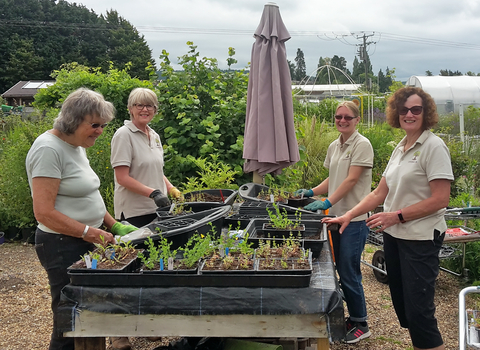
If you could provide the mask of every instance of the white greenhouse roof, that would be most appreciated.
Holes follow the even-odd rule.
[[[407,82],[406,86],[411,86],[420,87],[431,95],[434,99],[437,105],[439,112],[457,112],[460,104],[466,108],[466,106],[471,105],[478,107],[480,106],[480,76],[411,76]]]

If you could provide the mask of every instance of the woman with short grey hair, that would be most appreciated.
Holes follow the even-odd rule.
[[[33,209],[38,225],[35,236],[35,247],[37,255],[48,276],[52,301],[51,305],[53,313],[53,329],[49,350],[66,349],[74,349],[74,338],[63,338],[61,333],[57,331],[58,326],[56,316],[62,288],[70,282],[66,269],[84,254],[95,249],[94,243],[104,244],[116,242],[112,234],[124,235],[136,229],[136,227],[120,224],[108,212],[99,191],[100,180],[90,166],[86,154],[85,148],[92,147],[107,125],[114,117],[114,106],[104,99],[102,95],[88,89],[82,88],[73,92],[66,98],[54,123],[54,128],[45,132],[34,141],[26,157],[26,169],[33,200]]]

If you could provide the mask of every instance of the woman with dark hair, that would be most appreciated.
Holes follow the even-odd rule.
[[[356,128],[360,120],[360,114],[358,106],[352,101],[345,101],[338,105],[335,115],[335,124],[340,135],[328,148],[324,164],[329,171],[329,177],[313,189],[295,191],[308,197],[328,193],[328,198],[323,201],[318,200],[305,206],[305,210],[325,210],[331,207],[329,214],[336,215],[342,215],[361,201],[371,191],[372,171],[374,154],[370,141],[359,133]],[[368,229],[365,221],[368,216],[364,214],[353,218],[352,222],[342,234],[332,230],[332,240],[335,259],[335,266],[340,278],[340,282],[347,306],[349,315],[345,323],[347,332],[345,342],[350,343],[355,343],[371,335],[367,322],[367,313],[361,271],[361,257],[368,234]]]
[[[53,313],[53,331],[49,349],[74,349],[74,338],[64,338],[57,330],[56,314],[62,288],[70,282],[66,269],[83,255],[95,248],[94,243],[115,243],[114,235],[125,235],[137,228],[116,222],[107,211],[99,190],[100,180],[90,166],[86,154],[85,148],[92,147],[107,125],[114,117],[114,106],[105,100],[101,94],[82,88],[71,93],[63,102],[60,113],[54,122],[53,128],[39,136],[34,142],[26,157],[26,168],[33,199],[33,211],[39,224],[35,236],[35,247],[38,257],[48,276],[52,301],[51,305]],[[102,226],[113,233],[107,232]]]
[[[324,218],[324,222],[341,224],[340,232],[345,231],[353,217],[373,210],[380,204],[384,203],[384,212],[374,214],[367,219],[367,225],[378,232],[383,231],[383,237],[386,267],[392,301],[401,326],[409,330],[414,349],[445,349],[437,324],[434,301],[435,281],[439,271],[439,253],[447,227],[444,217],[445,209],[449,202],[450,185],[454,178],[448,149],[445,142],[428,130],[438,122],[438,116],[433,98],[420,88],[406,87],[398,90],[389,99],[387,109],[387,121],[391,126],[405,130],[406,135],[394,150],[378,187],[353,208],[338,218]]]

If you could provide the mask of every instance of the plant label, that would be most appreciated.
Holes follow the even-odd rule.
[[[274,203],[275,202],[274,197],[274,195],[272,194],[270,194],[270,202]]]
[[[168,270],[173,270],[174,268],[174,261],[173,257],[169,257],[168,260]]]
[[[91,267],[92,269],[96,269],[97,267],[97,259],[92,259]]]
[[[115,257],[115,250],[111,248],[105,251],[105,257],[110,260],[113,260]]]
[[[88,269],[92,268],[92,263],[90,255],[87,255],[86,254],[85,259],[86,268],[90,268]]]

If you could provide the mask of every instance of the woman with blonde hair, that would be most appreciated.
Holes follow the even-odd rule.
[[[329,169],[329,177],[316,187],[309,190],[302,189],[295,192],[308,197],[328,193],[328,198],[323,201],[318,200],[304,207],[304,209],[315,211],[330,209],[329,214],[341,216],[361,201],[371,190],[373,159],[374,155],[372,147],[368,139],[357,132],[356,127],[360,121],[358,105],[351,101],[345,101],[338,105],[335,115],[335,124],[340,135],[328,148],[324,166]],[[369,231],[365,222],[367,216],[363,214],[351,219],[352,223],[341,233],[337,231],[332,231],[332,240],[336,266],[344,296],[347,305],[349,316],[346,320],[346,343],[355,343],[371,335],[368,327],[366,306],[360,266],[361,256]]]

